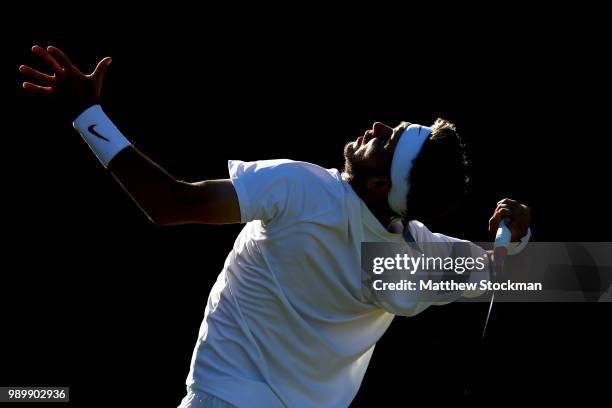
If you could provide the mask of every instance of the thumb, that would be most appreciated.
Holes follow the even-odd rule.
[[[112,61],[112,57],[105,57],[98,63],[92,75],[101,81],[103,79],[108,67]]]

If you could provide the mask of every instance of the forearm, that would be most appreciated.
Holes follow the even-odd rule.
[[[240,212],[236,194],[230,180],[208,180],[197,183],[189,183],[177,180],[166,171],[132,146],[129,142],[97,105],[86,110],[73,123],[105,167],[109,169],[125,190],[152,221],[158,225],[167,225],[193,223],[210,223],[219,224],[240,222]]]
[[[166,225],[176,223],[176,219],[181,211],[179,207],[183,197],[188,189],[189,184],[177,180],[165,170],[132,146],[119,152],[111,161],[108,168],[115,178],[151,221],[159,225]]]
[[[135,149],[108,117],[99,105],[95,105],[86,109],[74,120],[73,124],[103,165],[109,169],[126,191],[153,222],[157,224],[167,223],[168,214],[172,213],[181,184],[162,168]]]

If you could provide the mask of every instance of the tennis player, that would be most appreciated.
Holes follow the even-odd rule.
[[[289,160],[228,161],[229,178],[191,183],[178,180],[135,148],[103,111],[100,98],[103,78],[112,59],[104,57],[90,76],[80,72],[58,48],[33,46],[32,50],[44,67],[43,71],[21,65],[20,72],[29,78],[22,87],[33,93],[57,96],[74,116],[73,124],[98,158],[152,221],[159,225],[197,223],[210,224],[245,223],[210,293],[186,381],[187,391],[180,407],[347,407],[356,395],[376,344],[396,315],[413,316],[433,304],[412,299],[403,293],[380,301],[361,289],[360,246],[362,242],[405,242],[406,236],[418,242],[468,242],[429,231],[424,223],[454,207],[466,190],[467,164],[462,142],[453,124],[439,118],[431,127],[403,122],[394,128],[378,122],[344,148],[345,167],[343,172],[309,163]],[[498,203],[488,224],[493,233],[502,218],[509,219],[516,253],[529,241],[529,207],[505,198]],[[477,255],[485,251],[472,244]]]

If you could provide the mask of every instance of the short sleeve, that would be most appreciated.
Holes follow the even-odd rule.
[[[454,257],[459,255],[454,253],[458,248],[463,256],[468,256],[474,259],[481,259],[485,265],[482,270],[466,274],[467,278],[466,282],[473,283],[490,278],[490,266],[489,257],[483,248],[469,241],[453,237],[438,233],[433,233],[423,224],[417,221],[411,221],[411,230],[415,232],[415,235],[419,237],[419,241],[439,244],[445,253],[444,256],[449,256]],[[478,289],[473,291],[449,293],[440,297],[434,304],[439,305],[448,304],[462,296],[468,298],[478,297],[485,292]]]
[[[234,160],[228,161],[229,174],[238,198],[242,224],[255,220],[260,220],[265,223],[282,219],[286,221],[302,216],[306,216],[315,206],[312,196],[323,189],[327,172],[323,169],[308,163],[283,159],[281,160],[265,160],[249,162]]]
[[[485,250],[472,242],[437,233],[433,233],[424,225],[417,221],[411,221],[409,226],[410,231],[416,242],[416,247],[411,246],[406,251],[410,257],[417,258],[421,256],[426,258],[455,259],[469,257],[482,263],[482,269],[464,273],[460,275],[450,272],[453,278],[461,278],[460,281],[472,284],[482,279],[489,279],[489,261]],[[421,312],[431,305],[444,305],[455,301],[462,297],[476,297],[485,292],[479,290],[453,291],[425,292],[415,291],[389,290],[387,291],[373,292],[376,303],[387,311],[396,315],[407,316],[413,316]],[[417,273],[421,280],[431,280],[436,281],[440,279],[439,273],[435,274],[420,267]],[[394,272],[395,281],[400,282],[404,280],[414,280],[413,273],[407,270],[399,272]]]

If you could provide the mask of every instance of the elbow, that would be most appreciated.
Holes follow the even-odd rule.
[[[180,205],[176,203],[165,203],[153,209],[145,212],[148,218],[155,226],[160,227],[179,225],[187,223],[187,222],[184,218]]]
[[[169,206],[160,204],[158,204],[153,207],[146,207],[140,206],[142,211],[150,222],[154,225],[158,227],[173,225],[176,223],[173,212]]]
[[[160,227],[184,224],[186,223],[185,216],[185,196],[187,193],[188,188],[187,183],[177,181],[167,193],[155,200],[155,204],[148,208],[143,208],[143,211],[151,222],[156,226]]]
[[[172,218],[171,214],[167,214],[162,212],[145,212],[148,218],[151,223],[158,227],[161,227],[175,225],[178,223]]]

